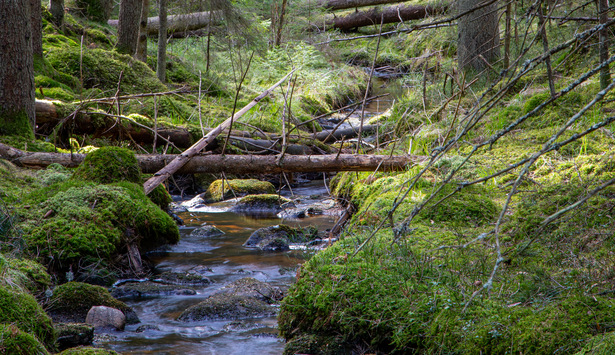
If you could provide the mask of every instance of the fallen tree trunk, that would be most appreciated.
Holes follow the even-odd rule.
[[[313,138],[326,143],[334,142],[338,140],[344,139],[348,139],[357,137],[359,133],[359,128],[350,127],[352,128],[348,128],[333,130],[324,130],[320,132],[313,134]],[[363,133],[371,133],[377,130],[378,126],[376,125],[363,125]]]
[[[422,19],[430,16],[444,13],[449,7],[445,5],[432,6],[428,5],[424,6],[420,5],[397,5],[383,8],[373,8],[367,11],[356,12],[345,16],[334,18],[325,22],[324,26],[319,28],[321,30],[335,29],[346,30],[361,27],[383,24]]]
[[[404,2],[399,0],[322,0],[318,2],[313,6],[327,9],[332,11],[337,10],[371,6],[383,4],[390,4]]]
[[[287,172],[327,172],[350,171],[398,171],[406,169],[408,165],[422,162],[427,157],[406,155],[402,156],[372,155],[341,154],[339,155],[286,156],[281,162],[277,162],[278,156],[274,155],[265,156],[247,155],[203,155],[195,156],[188,162],[176,171],[176,173],[215,173],[244,174],[261,174]],[[85,159],[85,154],[51,153],[37,153],[25,152],[0,143],[0,158],[6,159],[19,166],[33,168],[44,168],[54,163],[73,168],[78,166]],[[136,155],[143,173],[154,173],[165,167],[170,162],[177,158],[177,155]]]
[[[91,135],[96,138],[104,137],[118,140],[121,139],[131,139],[140,144],[152,144],[155,136],[153,128],[146,128],[129,118],[119,118],[122,122],[118,122],[118,116],[109,115],[104,113],[86,112],[80,111],[73,115],[71,120],[67,121],[65,124],[70,127],[72,133]],[[64,112],[60,114],[57,107],[52,101],[40,100],[36,100],[35,105],[37,132],[45,135],[50,134],[53,130],[69,113]],[[192,136],[188,130],[183,128],[175,128],[164,127],[156,129],[161,143],[165,139],[172,143],[179,148],[187,148],[193,143]]]
[[[173,15],[167,17],[167,30],[169,34],[176,32],[184,32],[198,30],[207,27],[211,21],[211,26],[219,25],[222,23],[219,19],[221,18],[221,12],[217,11],[211,12],[206,12],[199,12],[187,14]],[[157,35],[160,27],[160,19],[157,17],[149,17],[147,25],[147,35]],[[118,20],[108,20],[108,24],[114,27],[118,27]]]
[[[263,92],[254,99],[247,105],[233,115],[215,128],[202,138],[196,143],[174,159],[167,165],[154,174],[154,177],[147,180],[144,184],[145,193],[148,194],[158,185],[173,175],[209,144],[224,130],[231,127],[232,123],[247,112],[259,102],[270,94],[276,88],[285,81],[288,77],[292,75],[296,69],[294,69],[279,81]]]

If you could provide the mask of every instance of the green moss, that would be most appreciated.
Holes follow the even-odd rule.
[[[588,341],[584,347],[578,352],[574,355],[606,355],[611,354],[615,352],[615,332],[608,332],[610,333],[601,334],[597,335]]]
[[[142,179],[139,164],[133,152],[125,148],[111,147],[103,147],[87,155],[84,160],[74,172],[73,178],[103,183],[108,183],[122,181],[127,181],[137,183],[141,183]]]
[[[54,350],[56,336],[52,325],[52,321],[38,304],[32,295],[21,292],[13,291],[0,286],[0,319],[5,323],[9,323],[16,326],[25,333],[29,333],[33,335],[50,350]]]
[[[118,353],[112,350],[90,347],[77,347],[75,348],[71,348],[63,351],[58,355],[119,355]]]
[[[172,198],[166,188],[162,183],[157,186],[147,195],[152,202],[158,206],[164,211],[168,210],[168,205],[172,202]]]
[[[67,101],[69,102],[75,100],[75,97],[73,93],[67,91],[63,88],[57,87],[43,89],[41,88],[36,91],[35,95],[37,99],[47,99]]]
[[[228,198],[244,196],[250,194],[275,194],[275,188],[271,183],[254,179],[232,179],[232,180],[216,180],[210,184],[209,188],[205,194],[204,199],[208,200],[217,201],[223,200]],[[223,181],[224,181],[224,188],[223,185]]]
[[[34,140],[34,132],[33,128],[30,123],[27,113],[23,110],[19,111],[12,111],[0,110],[0,136],[4,135],[9,136],[16,136],[21,137],[28,140]]]
[[[33,355],[48,355],[49,353],[47,350],[36,337],[24,331],[12,324],[0,324],[0,354]]]
[[[56,163],[52,163],[44,170],[40,170],[37,174],[42,184],[47,186],[66,181],[71,177],[72,173],[70,170]]]
[[[83,88],[91,88],[96,87],[100,89],[116,91],[120,75],[122,73],[120,88],[121,93],[150,92],[164,91],[166,87],[158,80],[154,72],[145,64],[127,55],[122,55],[116,52],[97,48],[85,50],[82,54],[78,45],[50,51],[47,56],[48,61],[56,70],[75,77],[83,78]]]
[[[88,311],[94,306],[105,306],[118,309],[125,313],[130,309],[125,303],[113,298],[106,288],[79,282],[69,282],[58,286],[53,290],[53,294],[49,302],[49,306],[48,311],[52,314],[58,314],[66,316],[80,322],[85,322]]]
[[[126,243],[136,241],[143,252],[164,244],[173,243],[179,241],[179,232],[172,218],[149,200],[145,195],[141,185],[125,182],[114,185],[96,185],[87,182],[70,180],[64,183],[37,190],[29,196],[29,200],[38,207],[27,211],[29,218],[22,223],[26,241],[31,252],[55,269],[64,270],[72,264],[80,264],[84,265],[113,262],[115,255],[121,251],[120,247]]]
[[[51,285],[51,278],[45,267],[36,261],[25,259],[4,259],[1,266],[0,270],[2,270],[2,283],[9,287],[16,285],[28,292],[34,294],[40,294]]]

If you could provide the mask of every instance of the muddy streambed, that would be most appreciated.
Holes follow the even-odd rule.
[[[226,202],[179,213],[186,225],[180,227],[182,238],[178,244],[170,247],[164,252],[150,257],[159,272],[196,273],[208,278],[214,283],[203,286],[191,287],[197,294],[176,294],[126,301],[136,312],[142,323],[127,326],[125,331],[99,335],[97,345],[123,353],[142,354],[281,354],[284,346],[283,341],[277,337],[276,317],[250,319],[191,322],[182,322],[175,320],[186,308],[198,303],[230,283],[248,276],[285,290],[294,280],[297,266],[316,252],[301,245],[291,246],[291,250],[282,252],[265,252],[241,246],[256,229],[282,223],[292,226],[315,226],[321,232],[331,228],[337,217],[330,214],[322,214],[299,219],[284,219],[274,216],[261,216],[257,218],[224,211],[233,203]],[[316,204],[333,207],[333,200],[329,199],[323,180],[312,182],[289,191],[284,191],[283,195],[294,200],[299,207]],[[204,238],[190,235],[191,231],[203,224],[214,225],[225,233],[221,236]]]

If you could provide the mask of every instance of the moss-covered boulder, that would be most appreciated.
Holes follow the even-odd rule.
[[[47,349],[51,350],[55,349],[56,334],[53,327],[51,320],[32,295],[23,292],[11,290],[3,286],[0,286],[0,322],[14,325],[24,332],[35,336]]]
[[[250,248],[256,248],[260,250],[272,251],[289,250],[290,248],[290,243],[304,243],[313,240],[318,237],[318,232],[315,227],[295,228],[283,224],[261,228],[252,233],[248,239],[243,245]]]
[[[58,323],[54,325],[57,333],[57,346],[60,351],[74,347],[87,345],[91,345],[94,338],[94,327],[87,324],[79,323]]]
[[[52,50],[47,53],[47,60],[57,71],[78,78],[83,77],[83,85],[85,89],[95,88],[102,90],[117,91],[118,79],[121,73],[120,93],[153,92],[163,91],[167,88],[159,81],[155,73],[144,63],[135,59],[131,56],[121,54],[115,51],[98,48],[89,49],[81,51],[79,44],[75,43],[68,46]]]
[[[254,179],[233,179],[231,180],[216,180],[210,184],[206,192],[201,195],[201,196],[205,202],[214,202],[224,200],[230,198],[240,197],[248,195],[261,194],[275,194],[275,187],[271,183]]]
[[[119,355],[118,353],[112,350],[103,349],[99,348],[91,347],[78,347],[72,348],[62,351],[59,355]]]
[[[36,261],[25,259],[16,259],[6,258],[2,255],[0,255],[0,284],[3,284],[9,287],[18,287],[23,290],[32,294],[38,294],[46,290],[51,284],[51,278],[45,267]]]
[[[48,312],[56,322],[79,323],[84,323],[88,312],[93,306],[105,306],[117,309],[121,311],[126,315],[128,324],[132,324],[138,322],[136,315],[132,309],[124,303],[114,298],[106,288],[99,286],[78,282],[69,282],[58,286],[53,290],[53,294],[49,302]]]
[[[274,214],[283,210],[283,206],[290,206],[291,202],[289,199],[275,194],[261,194],[257,195],[248,195],[240,199],[236,205],[231,208],[231,211],[238,213],[253,215],[266,214]]]
[[[103,147],[87,155],[83,161],[74,172],[73,179],[79,179],[88,181],[92,181],[103,184],[125,181],[136,183],[142,183],[142,178],[139,164],[134,153],[126,148],[112,147]]]
[[[18,327],[13,324],[6,324],[2,323],[0,326],[0,353],[4,354],[43,355],[50,354],[45,347],[35,336],[23,331]]]
[[[155,188],[147,195],[152,202],[158,206],[164,211],[168,210],[169,205],[173,200],[166,188],[163,184],[160,184]]]
[[[78,180],[72,180],[36,192],[29,197],[36,208],[27,210],[28,219],[21,224],[29,250],[55,271],[68,271],[71,265],[89,265],[93,264],[101,266],[117,263],[117,256],[124,253],[126,244],[136,243],[142,253],[165,244],[171,244],[179,241],[179,231],[173,219],[145,196],[142,186],[128,182],[119,183],[111,185],[99,185]],[[74,273],[80,272],[75,268]]]

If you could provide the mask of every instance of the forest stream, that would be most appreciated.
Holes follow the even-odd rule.
[[[289,251],[262,251],[242,246],[256,229],[282,224],[294,227],[316,226],[320,236],[333,227],[341,209],[329,195],[328,180],[324,175],[319,179],[310,181],[304,180],[290,188],[285,187],[280,194],[292,200],[300,210],[315,206],[326,213],[297,218],[285,219],[275,215],[250,216],[227,211],[234,204],[233,200],[191,208],[178,214],[185,224],[180,227],[181,239],[179,243],[149,256],[158,273],[198,274],[213,282],[202,286],[186,285],[191,292],[166,294],[123,299],[138,315],[140,323],[127,326],[124,332],[99,333],[96,342],[100,346],[122,353],[143,354],[281,354],[285,344],[277,335],[277,322],[275,316],[230,320],[213,320],[194,322],[181,322],[176,319],[187,308],[200,302],[235,281],[248,277],[264,282],[271,286],[286,290],[294,280],[297,267],[327,243],[319,245],[294,244]],[[363,113],[364,122],[390,107],[393,99],[392,95],[368,102]],[[376,78],[374,84],[376,96],[392,90],[400,91],[399,83]],[[215,226],[226,234],[210,237],[194,236],[190,232],[203,225]],[[361,120],[361,108],[340,113],[338,117],[350,116],[343,125],[357,125]],[[176,196],[177,205],[188,204],[188,200]],[[333,116],[330,121],[322,120],[322,124],[337,123]]]

